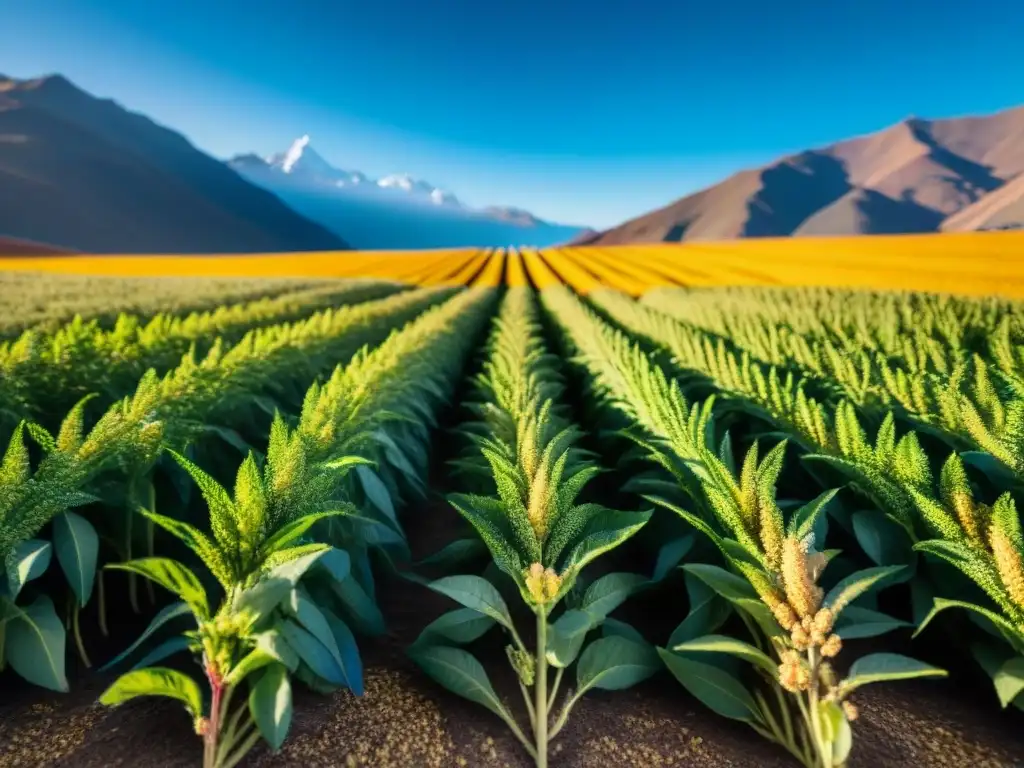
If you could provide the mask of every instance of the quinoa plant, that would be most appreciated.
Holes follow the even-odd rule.
[[[454,692],[484,706],[502,718],[540,768],[547,766],[550,743],[561,731],[578,699],[591,688],[618,689],[627,687],[656,672],[659,663],[653,649],[628,627],[585,644],[588,633],[604,624],[607,616],[646,580],[634,574],[611,573],[594,582],[580,595],[579,574],[588,563],[625,541],[644,525],[650,512],[618,512],[593,503],[577,503],[577,497],[599,470],[575,444],[579,434],[556,401],[563,386],[553,360],[543,347],[532,291],[515,287],[507,293],[491,340],[489,358],[476,384],[478,399],[472,408],[481,421],[467,425],[476,446],[476,456],[467,463],[485,466],[492,495],[455,494],[449,499],[486,544],[497,570],[512,580],[524,605],[533,615],[535,637],[532,649],[524,640],[497,585],[479,575],[448,576],[427,586],[465,606],[443,616],[427,627],[408,652],[427,674]],[[508,636],[507,657],[519,681],[530,728],[524,729],[494,690],[484,668],[474,656],[457,646],[477,639],[497,623]],[[576,688],[557,703],[566,669],[576,662]]]
[[[845,678],[840,678],[832,661],[842,648],[842,637],[868,637],[901,626],[896,620],[850,603],[899,571],[898,567],[869,568],[849,575],[826,592],[818,582],[835,552],[814,547],[822,535],[823,511],[835,492],[828,491],[786,517],[775,499],[775,485],[783,466],[785,443],[779,443],[760,460],[755,442],[737,472],[729,438],[714,442],[713,399],[689,407],[678,386],[626,336],[604,324],[576,298],[567,292],[550,292],[546,300],[605,398],[634,421],[629,434],[675,482],[675,488],[660,481],[651,485],[662,493],[647,499],[680,515],[716,545],[729,569],[709,564],[686,564],[684,569],[730,605],[746,624],[752,643],[715,633],[728,615],[695,602],[692,612],[659,652],[671,672],[691,693],[720,714],[746,722],[760,734],[782,745],[808,768],[834,768],[845,765],[852,746],[851,720],[857,716],[849,694],[869,682],[944,675],[943,671],[897,654],[871,654],[854,662]],[[736,672],[733,657],[752,664],[759,681],[748,688]]]

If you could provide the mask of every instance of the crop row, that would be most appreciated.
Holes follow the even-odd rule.
[[[0,339],[11,339],[33,325],[42,330],[53,330],[78,315],[86,319],[95,319],[107,328],[123,313],[137,314],[145,318],[161,313],[177,314],[212,309],[227,303],[250,301],[263,297],[269,298],[324,285],[330,281],[292,278],[221,278],[167,277],[159,279],[41,272],[4,269],[0,275]]]
[[[500,717],[539,767],[585,692],[627,688],[666,668],[690,694],[717,713],[746,723],[808,767],[845,766],[854,744],[857,689],[871,683],[946,674],[928,663],[885,651],[861,655],[856,641],[949,621],[948,608],[964,608],[976,623],[958,627],[1004,707],[1024,708],[1024,541],[1015,499],[1022,467],[1013,460],[1017,345],[1014,305],[914,297],[859,297],[848,305],[815,293],[816,316],[798,315],[789,326],[768,297],[761,312],[687,307],[687,292],[653,294],[642,302],[591,284],[583,298],[561,284],[577,266],[533,252],[471,255],[430,279],[476,282],[482,288],[408,291],[249,332],[229,346],[212,325],[193,338],[211,349],[200,362],[194,349],[162,377],[152,369],[90,428],[83,400],[52,434],[34,421],[17,426],[0,469],[0,550],[7,564],[2,601],[5,663],[31,682],[64,691],[64,633],[53,599],[64,599],[78,652],[87,656],[78,624],[96,586],[102,625],[104,590],[123,587],[137,606],[139,577],[171,591],[181,601],[162,608],[137,643],[109,664],[135,663],[102,697],[113,706],[140,695],[167,695],[185,704],[204,742],[206,766],[233,766],[262,738],[278,749],[289,731],[295,680],[317,691],[363,690],[357,638],[384,631],[372,565],[385,561],[407,570],[410,554],[402,515],[426,514],[436,429],[493,316],[459,431],[466,444],[441,483],[492,561],[485,572],[415,580],[461,605],[425,627],[408,652],[428,676]],[[659,593],[681,621],[667,639],[610,616],[638,592]],[[488,674],[485,634],[505,634],[507,658],[522,696],[520,714]],[[630,568],[593,578],[584,567],[628,542]],[[200,682],[159,661],[186,652],[201,662]],[[66,586],[41,577],[54,554]],[[637,532],[657,530],[658,551]],[[914,311],[927,318],[908,334]]]
[[[317,312],[387,296],[402,289],[398,284],[373,281],[349,281],[257,300],[184,315],[157,314],[146,322],[137,315],[121,314],[111,329],[104,329],[98,320],[78,317],[49,334],[32,327],[15,340],[0,345],[0,414],[14,424],[26,418],[46,423],[56,413],[63,413],[82,397],[92,392],[103,408],[130,391],[149,368],[161,375],[178,364],[186,353],[205,355],[215,339],[224,345],[234,344],[253,329],[305,319]]]

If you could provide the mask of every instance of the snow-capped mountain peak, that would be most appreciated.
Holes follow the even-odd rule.
[[[313,181],[332,183],[346,178],[351,174],[332,167],[310,144],[310,138],[307,134],[294,141],[285,152],[276,153],[267,158],[267,164],[286,174],[306,177]]]
[[[302,158],[304,149],[309,145],[310,138],[308,134],[296,140],[286,152],[281,163],[282,170],[286,173],[290,173],[298,161]]]
[[[535,226],[542,223],[526,211],[509,207],[490,207],[479,210],[465,206],[454,194],[408,174],[394,174],[372,180],[359,171],[343,170],[334,167],[314,149],[308,133],[293,141],[287,150],[265,157],[265,168],[258,168],[260,159],[250,155],[239,156],[230,161],[234,168],[251,173],[269,173],[268,180],[276,176],[279,183],[316,190],[362,187],[347,193],[373,196],[390,201],[416,203],[442,208],[450,212],[487,218],[524,226]]]

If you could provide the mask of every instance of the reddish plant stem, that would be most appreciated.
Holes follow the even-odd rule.
[[[205,745],[204,754],[204,768],[215,768],[216,763],[221,711],[222,698],[224,687],[222,680],[210,664],[207,664],[206,672],[212,693],[211,710],[206,732],[204,736]]]

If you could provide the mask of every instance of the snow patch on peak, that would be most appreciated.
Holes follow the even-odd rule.
[[[443,205],[460,206],[460,203],[454,194],[436,188],[430,193],[431,201],[437,205]]]
[[[310,139],[309,135],[307,134],[294,141],[289,149],[287,150],[281,163],[281,169],[286,173],[291,173],[295,165],[302,157],[305,148],[309,145]]]

